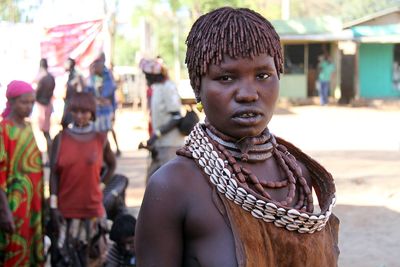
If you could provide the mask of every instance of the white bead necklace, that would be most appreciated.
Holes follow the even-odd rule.
[[[316,231],[321,231],[325,226],[331,214],[336,201],[335,197],[332,198],[328,209],[322,213],[316,213],[302,212],[293,208],[289,209],[281,206],[276,202],[260,199],[263,197],[257,197],[241,186],[227,167],[228,162],[223,160],[219,155],[213,145],[208,139],[207,134],[199,122],[195,127],[186,140],[186,146],[197,164],[201,167],[204,173],[209,177],[209,181],[215,186],[219,193],[223,195],[229,200],[240,206],[246,211],[250,212],[255,218],[271,223],[278,227],[283,227],[290,231],[296,231],[300,233],[313,233]]]

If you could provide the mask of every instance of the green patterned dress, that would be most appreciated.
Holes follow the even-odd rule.
[[[43,183],[43,175],[41,153],[36,144],[31,126],[28,124],[23,128],[16,127],[12,121],[5,119],[0,122],[0,188],[6,192],[7,197],[10,209],[13,215],[16,231],[12,234],[6,234],[0,231],[0,266],[8,267],[15,266],[22,267],[39,266],[43,266],[44,257],[43,242],[42,219]]]

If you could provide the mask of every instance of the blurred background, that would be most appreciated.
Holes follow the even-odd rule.
[[[229,1],[151,0],[146,1],[112,0],[2,0],[0,4],[0,56],[0,84],[4,86],[16,75],[22,79],[32,80],[37,71],[39,59],[43,57],[48,59],[50,70],[59,79],[66,79],[63,65],[68,57],[74,58],[82,72],[87,74],[89,65],[100,49],[105,52],[107,64],[121,80],[119,97],[122,104],[141,105],[145,96],[140,83],[141,75],[137,68],[139,60],[143,57],[161,56],[170,70],[170,76],[182,89],[188,86],[185,62],[185,39],[192,23],[200,15],[216,7],[226,5],[248,7],[256,10],[271,20],[281,37],[285,56],[285,74],[282,79],[281,88],[281,96],[292,100],[304,100],[318,95],[316,83],[318,58],[321,54],[329,54],[336,67],[331,87],[331,96],[340,103],[347,104],[356,99],[383,98],[387,99],[398,98],[400,94],[400,74],[399,70],[400,54],[400,39],[399,12],[400,0],[345,0],[275,0]],[[62,95],[64,82],[57,82],[56,96]]]
[[[341,253],[339,267],[399,267],[400,244],[400,0],[228,0],[182,0],[0,0],[0,110],[5,105],[5,86],[13,79],[33,81],[38,71],[40,58],[47,58],[50,72],[56,77],[51,133],[53,137],[58,131],[63,108],[67,75],[64,65],[68,57],[74,58],[79,69],[86,78],[89,74],[89,66],[101,51],[105,53],[107,66],[111,69],[118,84],[117,96],[119,105],[116,116],[115,128],[123,155],[118,160],[118,172],[128,175],[130,183],[127,193],[127,204],[136,215],[144,192],[144,175],[148,162],[147,151],[137,150],[139,142],[148,139],[146,82],[138,66],[140,59],[161,56],[169,70],[170,77],[177,85],[182,99],[188,104],[194,101],[185,64],[185,39],[194,20],[209,10],[226,5],[253,9],[270,19],[280,36],[285,60],[285,71],[281,79],[280,101],[275,115],[269,127],[273,133],[288,139],[322,163],[335,177],[338,194],[337,215],[341,219],[340,242]],[[328,55],[335,67],[330,82],[329,105],[319,106],[318,63],[321,55]],[[43,137],[37,133],[38,142],[42,152],[45,148]]]

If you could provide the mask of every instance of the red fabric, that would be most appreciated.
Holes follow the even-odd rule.
[[[97,132],[92,139],[83,141],[75,139],[68,131],[64,131],[61,135],[61,140],[56,166],[56,170],[59,176],[58,206],[61,213],[65,218],[86,218],[101,217],[105,214],[102,202],[103,196],[100,187],[100,172],[103,161],[103,150],[105,139],[105,135]]]
[[[153,92],[151,91],[153,91],[151,87],[152,86],[148,86],[146,92],[149,110],[149,114],[148,131],[150,137],[153,133],[152,125],[151,120],[151,114],[150,109],[151,97]]]
[[[6,267],[27,266],[43,266],[44,259],[43,242],[42,219],[43,183],[43,177],[41,153],[36,144],[31,126],[27,125],[23,128],[18,128],[11,120],[5,119],[0,122],[0,188],[6,192],[7,196],[8,204],[12,213],[16,229],[14,233],[10,235],[0,231],[0,266]]]
[[[59,76],[65,74],[64,64],[68,57],[73,57],[75,60],[77,65],[83,70],[87,70],[92,62],[98,57],[99,51],[103,50],[104,37],[103,24],[103,20],[92,20],[73,24],[59,25],[45,29],[45,33],[41,45],[41,58],[47,58],[49,65],[49,69],[54,75]]]

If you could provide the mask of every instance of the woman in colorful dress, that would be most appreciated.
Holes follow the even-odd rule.
[[[50,187],[50,214],[53,227],[58,236],[52,240],[52,264],[56,265],[61,262],[70,266],[100,266],[95,263],[101,258],[102,250],[101,244],[104,240],[105,218],[105,211],[103,205],[103,195],[102,190],[113,174],[116,164],[114,155],[111,149],[105,132],[96,132],[93,123],[96,117],[96,104],[94,96],[89,93],[77,92],[71,98],[69,105],[69,110],[72,114],[73,122],[56,136],[53,147],[51,164]],[[107,166],[103,179],[100,176],[104,161]]]
[[[28,266],[43,266],[44,258],[42,224],[43,177],[41,153],[36,144],[30,123],[25,120],[31,113],[35,98],[34,91],[30,84],[22,81],[12,81],[7,87],[6,95],[7,99],[7,106],[2,115],[3,119],[0,123],[0,266],[8,267],[15,266],[21,267]]]

